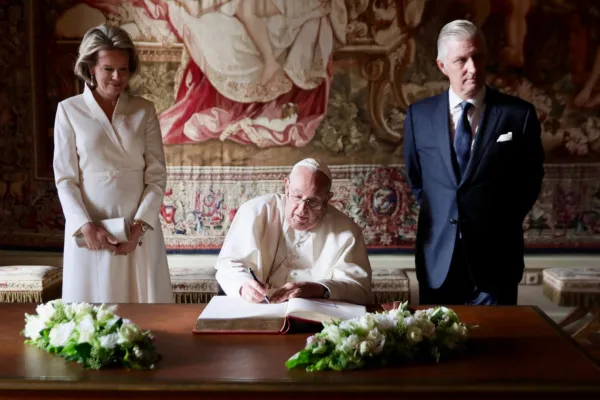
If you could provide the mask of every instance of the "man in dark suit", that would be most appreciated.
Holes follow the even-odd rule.
[[[540,137],[541,131],[535,108],[528,102],[496,91],[485,85],[485,41],[477,29],[470,21],[458,20],[446,25],[439,34],[437,65],[450,81],[449,90],[411,105],[406,116],[404,128],[404,157],[409,184],[420,206],[416,246],[416,267],[421,304],[460,304],[511,305],[517,303],[518,285],[523,275],[524,261],[523,220],[537,199],[544,174],[543,163],[544,155]]]

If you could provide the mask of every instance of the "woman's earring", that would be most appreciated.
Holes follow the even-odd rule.
[[[96,80],[95,75],[92,74],[91,76],[92,86],[95,87],[97,86],[97,84]]]

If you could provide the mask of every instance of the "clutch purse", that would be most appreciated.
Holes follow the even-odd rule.
[[[110,219],[107,219],[96,222],[94,222],[95,225],[103,228],[114,238],[120,243],[128,242],[130,237],[130,225],[126,218],[114,218]],[[75,240],[78,247],[86,247],[87,245],[84,235],[81,233],[75,236]]]

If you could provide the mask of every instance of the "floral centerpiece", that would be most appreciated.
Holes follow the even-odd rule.
[[[26,342],[52,354],[56,354],[68,360],[76,361],[88,369],[99,369],[111,366],[120,366],[132,369],[153,369],[160,357],[152,341],[153,337],[150,331],[141,331],[139,327],[129,320],[122,318],[115,314],[116,306],[103,305],[97,306],[86,303],[64,303],[60,300],[56,300],[43,304],[37,305],[36,315],[25,314],[25,327],[22,333],[26,338]]]
[[[338,371],[380,366],[418,359],[439,361],[463,350],[470,333],[476,326],[462,323],[454,311],[445,307],[438,307],[412,312],[408,310],[407,303],[403,303],[396,309],[379,313],[368,313],[361,317],[347,320],[325,323],[322,331],[308,338],[305,348],[291,357],[286,363],[287,368],[305,368],[309,371],[334,370]]]

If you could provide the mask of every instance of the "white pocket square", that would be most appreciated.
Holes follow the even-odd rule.
[[[503,142],[512,140],[512,132],[508,132],[504,134],[502,134],[498,137],[497,142]]]

